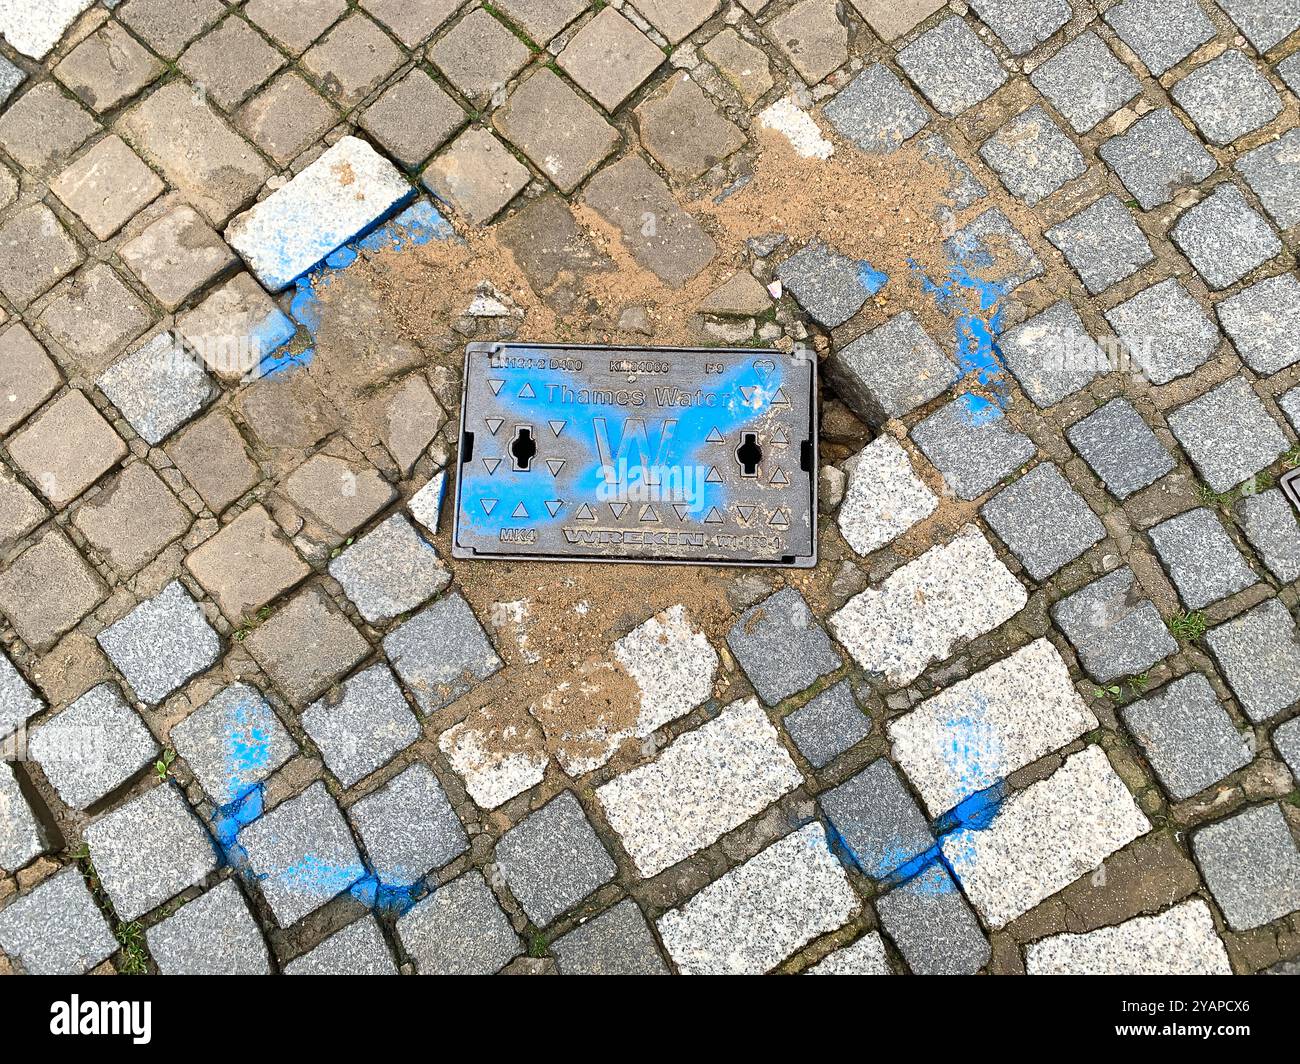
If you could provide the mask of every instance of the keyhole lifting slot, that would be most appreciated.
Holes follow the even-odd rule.
[[[532,428],[528,426],[517,426],[514,438],[510,446],[510,451],[512,458],[514,471],[529,471],[533,460],[537,452],[537,447]]]
[[[742,444],[737,448],[736,456],[741,468],[741,476],[748,478],[754,478],[758,476],[758,468],[763,458],[763,451],[755,433],[747,432],[742,434]]]

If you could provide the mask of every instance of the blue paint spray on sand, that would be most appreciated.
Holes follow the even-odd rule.
[[[454,238],[454,229],[428,199],[420,199],[389,219],[381,220],[372,228],[330,254],[323,263],[295,281],[290,306],[290,318],[310,336],[312,342],[293,352],[292,336],[281,339],[276,348],[264,358],[256,372],[259,377],[274,376],[309,364],[316,353],[314,344],[321,324],[320,291],[331,283],[337,274],[352,265],[361,255],[390,251],[400,252],[438,240]]]

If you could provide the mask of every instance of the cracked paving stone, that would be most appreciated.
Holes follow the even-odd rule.
[[[918,975],[969,975],[978,972],[991,958],[991,948],[973,911],[941,863],[933,863],[918,876],[880,897],[876,902],[882,928],[895,943],[911,971]]]
[[[1220,322],[1244,362],[1262,376],[1272,375],[1300,361],[1300,282],[1293,273],[1285,273],[1259,282],[1217,305],[1216,309]]]
[[[112,135],[100,141],[65,170],[51,184],[50,189],[68,208],[74,212],[99,240],[107,240],[163,192],[165,185],[119,137]]]
[[[1270,599],[1244,614],[1209,631],[1205,637],[1205,642],[1247,717],[1257,723],[1271,719],[1300,701],[1300,666],[1295,651],[1300,634],[1288,609],[1278,599]]]
[[[1074,13],[1068,0],[973,0],[971,6],[982,21],[989,26],[1013,55],[1023,55],[1049,39],[1070,20]]]
[[[406,951],[413,959],[420,974],[430,975],[494,974],[523,952],[522,944],[479,871],[472,871],[440,887],[397,920],[396,934]]]
[[[1004,333],[999,342],[1002,360],[1034,403],[1041,408],[1048,408],[1085,387],[1110,367],[1105,354],[1088,333],[1078,314],[1068,302],[1062,300],[1036,316]]]
[[[1085,134],[1137,96],[1142,85],[1127,66],[1118,59],[1097,34],[1090,30],[1082,34],[1033,71],[1030,77],[1032,83],[1068,121],[1076,133]]]
[[[214,389],[206,373],[171,334],[164,332],[109,367],[98,379],[98,386],[143,439],[151,445],[158,445],[184,424],[194,418],[214,397]]]
[[[628,898],[556,939],[550,946],[561,972],[568,975],[669,975],[649,927],[636,902]]]
[[[1041,105],[1035,105],[1009,121],[986,141],[980,150],[980,155],[998,175],[1005,187],[1029,206],[1034,206],[1086,171],[1087,167],[1082,155],[1071,140],[1055,123]]]
[[[1279,805],[1275,803],[1248,809],[1227,819],[1203,827],[1192,834],[1192,849],[1210,890],[1232,929],[1240,931],[1258,927],[1300,908],[1300,852]]]
[[[1067,430],[1067,438],[1112,493],[1122,500],[1174,470],[1176,464],[1172,456],[1133,407],[1125,399],[1114,399]]]
[[[1089,584],[1052,607],[1051,614],[1079,654],[1084,670],[1098,682],[1105,683],[1123,677],[1143,674],[1160,661],[1178,651],[1178,646],[1152,602],[1144,598],[1132,570],[1127,566]]]
[[[543,927],[614,878],[617,869],[572,792],[566,791],[508,831],[496,845],[495,860],[508,886],[534,925]]]
[[[911,439],[942,474],[947,485],[960,499],[971,500],[978,498],[1036,456],[1037,448],[1030,438],[1010,428],[1004,417],[988,420],[973,415],[963,398],[959,397],[916,425],[911,432]]]
[[[721,838],[801,783],[802,777],[756,699],[732,704],[714,719],[675,740],[656,761],[633,769],[595,790],[611,826],[619,836],[643,878],[654,876]]]
[[[1025,962],[1028,975],[1232,975],[1227,951],[1218,935],[1210,909],[1202,899],[1193,898],[1156,915],[1143,916],[1084,934],[1061,934],[1042,939],[1026,947]]]
[[[52,846],[46,831],[23,793],[11,764],[0,764],[0,853],[0,870],[13,873],[23,868],[38,856],[49,851]]]
[[[1228,288],[1283,251],[1283,244],[1267,221],[1250,207],[1241,191],[1234,184],[1224,183],[1211,195],[1185,213],[1171,231],[1171,239],[1188,258],[1197,272],[1213,290]]]
[[[664,181],[638,156],[630,155],[599,172],[589,183],[583,194],[583,203],[620,231],[623,243],[637,263],[674,288],[680,288],[712,262],[718,250],[714,241],[697,223],[693,217],[679,207]],[[647,214],[653,216],[656,224],[648,233],[645,224]]]
[[[1044,235],[1058,248],[1078,274],[1090,293],[1096,295],[1134,274],[1155,260],[1149,241],[1118,197],[1108,194],[1083,211],[1047,230]]]
[[[468,838],[441,785],[428,766],[417,762],[382,787],[351,806],[346,813],[359,834],[371,867],[384,887],[412,887],[432,870],[442,868],[469,848]]]
[[[888,725],[894,757],[919,792],[932,818],[942,816],[971,796],[994,785],[1021,768],[1066,745],[1098,726],[1097,720],[1077,692],[1064,659],[1049,641],[1041,638],[966,680],[960,681]]]
[[[176,751],[185,761],[208,796],[219,806],[227,806],[242,798],[298,753],[298,747],[261,693],[247,684],[237,683],[226,687],[170,730],[170,740]]]
[[[839,668],[844,663],[820,625],[814,619],[804,598],[794,588],[786,588],[745,612],[727,634],[727,641],[731,651],[762,700],[769,705],[774,705],[812,685],[821,677]]]
[[[855,776],[822,795],[819,800],[830,826],[835,847],[865,874],[877,880],[885,878],[932,849],[934,841],[928,822],[891,764],[883,758],[873,762]]]
[[[109,795],[155,759],[160,751],[157,741],[134,710],[123,699],[115,684],[105,683],[94,688],[30,733],[28,750],[64,803],[75,809],[85,809]]]
[[[373,916],[367,915],[328,938],[311,950],[285,965],[283,970],[285,975],[349,975],[364,976],[395,975],[399,972],[382,932]]]
[[[150,954],[163,975],[267,975],[272,973],[266,943],[242,893],[233,879],[227,879],[201,896],[186,903],[172,915],[147,931],[146,938]]]
[[[85,560],[61,531],[52,527],[39,540],[10,562],[9,567],[0,574],[0,608],[22,640],[35,650],[46,652],[107,597],[108,591],[99,575]]]
[[[1163,785],[1173,799],[1179,801],[1189,798],[1251,762],[1253,755],[1250,736],[1239,733],[1207,679],[1199,673],[1193,673],[1120,710],[1125,725],[1134,736]]]
[[[119,919],[132,922],[219,869],[217,850],[206,829],[187,805],[176,785],[163,783],[98,818],[85,829],[84,836],[101,885],[112,902]]]
[[[1032,579],[1042,582],[1105,538],[1107,531],[1089,506],[1051,462],[1044,462],[1002,491],[980,509],[980,513],[1022,564]]]
[[[107,921],[99,909],[78,868],[67,867],[0,910],[0,948],[27,973],[41,975],[84,975],[117,951],[119,945]]]
[[[1188,609],[1199,609],[1255,584],[1257,577],[1212,510],[1203,507],[1185,513],[1154,526],[1149,533],[1157,555],[1164,566]]]
[[[305,731],[320,750],[326,765],[345,788],[349,788],[386,764],[421,736],[419,722],[408,705],[390,670],[385,665],[377,665],[350,678],[325,698],[314,703],[302,713],[301,722]]]
[[[677,181],[688,181],[700,176],[746,143],[743,131],[720,112],[687,72],[678,72],[634,110],[635,123],[642,143],[651,156]]]
[[[149,705],[156,705],[191,678],[214,664],[221,655],[221,639],[208,623],[201,608],[178,581],[173,581],[153,598],[142,602],[120,620],[106,628],[96,637],[100,646],[129,683],[136,696]]]
[[[946,659],[959,643],[991,632],[1022,610],[1029,600],[1025,588],[1000,561],[977,526],[967,525],[948,544],[941,544],[891,574],[878,589],[868,589],[852,599],[829,619],[832,632],[863,670],[881,675],[891,686],[902,686],[921,675],[931,663]]]
[[[866,556],[888,544],[938,509],[940,500],[915,473],[907,451],[890,436],[882,435],[843,465],[848,475],[847,486],[837,516],[840,531],[848,545],[859,555]]]
[[[871,426],[882,427],[890,419],[903,417],[941,395],[959,378],[959,371],[909,310],[903,312],[871,331],[832,351],[826,363],[828,375],[840,398]],[[830,314],[830,305],[847,310],[856,302],[859,310],[869,293],[862,287],[861,273],[868,267],[825,251],[821,245],[815,245],[790,258],[777,272],[803,306],[830,327],[840,323],[823,319],[840,316],[840,311]]]
[[[1159,77],[1215,35],[1215,29],[1196,0],[1128,0],[1109,8],[1102,17],[1139,57],[1154,77]]]
[[[802,707],[783,718],[782,723],[800,752],[814,768],[821,768],[868,736],[872,727],[870,719],[858,705],[849,682],[845,680],[816,696]]]
[[[439,557],[433,545],[424,539],[403,515],[395,514],[344,551],[329,564],[329,571],[367,622],[373,624],[391,620],[416,608],[450,584],[451,575]]]
[[[237,842],[245,851],[251,872],[279,927],[289,927],[353,886],[367,874],[344,817],[322,782],[317,781],[296,797],[287,800],[240,831]]]
[[[861,73],[824,106],[823,113],[838,132],[865,152],[891,152],[922,130],[930,121],[929,113],[895,74],[882,64],[876,63]]]
[[[892,975],[886,954],[883,940],[878,932],[872,931],[850,945],[836,950],[804,973],[810,975]]]
[[[1273,121],[1282,111],[1281,99],[1266,78],[1242,52],[1230,50],[1184,77],[1171,91],[1171,96],[1192,119],[1201,132],[1213,145],[1225,146]]]
[[[121,573],[128,574],[136,572],[189,530],[193,518],[191,513],[171,492],[147,462],[134,462],[99,492],[92,496],[73,513],[72,521],[92,548]]]
[[[1280,137],[1245,154],[1238,159],[1235,166],[1262,204],[1269,215],[1280,228],[1287,229],[1300,224],[1300,130],[1291,130]]]
[[[1007,76],[996,56],[961,17],[951,17],[925,33],[899,52],[896,58],[904,71],[937,110],[948,116],[956,116],[986,99],[1005,83]]]
[[[1125,187],[1145,211],[1170,202],[1183,190],[1201,182],[1218,168],[1215,160],[1169,109],[1165,108],[1142,117],[1123,133],[1104,142],[1097,151],[1101,158],[1113,168]]]
[[[771,969],[815,937],[843,926],[861,909],[861,902],[831,849],[823,827],[814,822],[792,833],[712,883],[678,908],[669,911],[656,921],[660,935],[678,970],[688,974],[760,974]]]
[[[531,75],[493,116],[493,122],[498,132],[525,154],[565,194],[571,193],[619,144],[619,132],[552,71],[543,69]]]
[[[8,657],[0,652],[0,739],[6,738],[25,723],[30,718],[45,708],[43,703]]]
[[[1240,377],[1232,379],[1168,415],[1169,426],[1205,482],[1216,492],[1229,491],[1271,464],[1290,448],[1286,437],[1248,382]]]
[[[370,646],[339,609],[319,588],[311,587],[298,594],[247,635],[243,644],[284,694],[296,705],[302,705],[317,697],[340,676],[349,671],[371,652]]]
[[[1300,527],[1295,512],[1280,489],[1270,489],[1259,494],[1242,497],[1236,504],[1236,512],[1246,538],[1269,570],[1280,582],[1289,583],[1300,578]]]
[[[57,366],[25,325],[19,320],[0,333],[0,436],[9,433],[40,408],[62,385],[62,377]]]
[[[395,670],[427,715],[469,692],[475,683],[495,674],[503,665],[470,607],[458,593],[450,593],[398,627],[384,639],[383,644]]]
[[[1008,797],[988,828],[960,828],[940,840],[941,850],[969,899],[988,927],[996,930],[1101,865],[1104,860],[1152,828],[1100,747],[1091,746],[1071,756],[1051,775]]]
[[[1181,283],[1176,278],[1168,278],[1104,313],[1105,317],[1123,343],[1132,363],[1132,369],[1143,374],[1154,384],[1165,384],[1190,373],[1209,360],[1219,346],[1221,337],[1213,322]]]

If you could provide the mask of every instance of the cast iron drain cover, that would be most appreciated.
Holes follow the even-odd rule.
[[[1281,478],[1279,483],[1285,496],[1297,510],[1300,510],[1300,468],[1285,473]]]
[[[816,359],[757,349],[684,349],[476,343],[467,347],[453,553],[458,558],[606,561],[811,567],[816,562]]]

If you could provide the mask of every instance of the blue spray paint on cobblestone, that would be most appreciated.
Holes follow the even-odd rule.
[[[262,361],[257,371],[259,376],[273,376],[310,364],[315,354],[314,342],[319,332],[321,321],[320,292],[339,272],[348,268],[364,253],[373,254],[385,251],[401,252],[455,236],[454,229],[428,199],[420,199],[389,219],[382,220],[369,230],[330,254],[323,263],[295,281],[290,306],[290,317],[311,336],[313,343],[295,352],[285,337]]]

